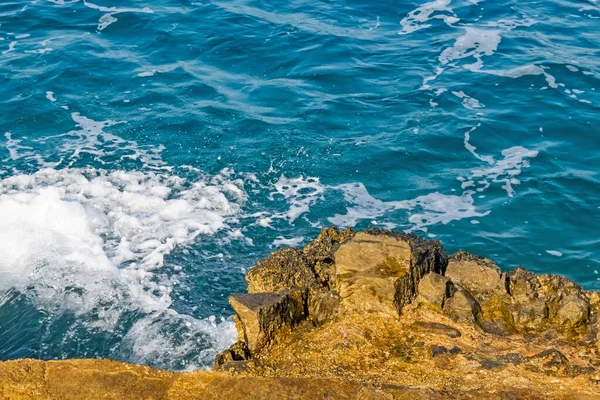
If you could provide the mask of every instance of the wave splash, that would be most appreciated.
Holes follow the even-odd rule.
[[[165,259],[174,249],[190,245],[205,237],[230,228],[230,222],[237,217],[246,198],[242,182],[233,178],[230,169],[211,176],[198,171],[186,171],[185,177],[177,175],[160,157],[161,149],[145,149],[134,142],[103,130],[118,123],[113,121],[96,122],[75,112],[72,116],[79,129],[44,140],[57,141],[58,161],[52,161],[34,149],[36,144],[30,139],[5,134],[8,157],[4,166],[14,165],[0,181],[0,309],[19,298],[42,314],[40,324],[47,334],[53,334],[57,325],[69,326],[60,340],[46,343],[36,351],[37,358],[106,356],[106,349],[84,349],[91,336],[112,343],[110,357],[170,369],[196,369],[210,365],[216,353],[231,345],[237,335],[232,321],[211,317],[200,320],[173,310],[173,291],[187,271],[175,265],[165,269]],[[101,163],[110,158],[122,161],[126,158],[139,161],[143,167],[138,171],[75,167],[79,160],[90,156]],[[15,166],[22,162],[42,168],[31,174],[23,173]],[[16,324],[2,333],[9,336],[22,328]],[[75,351],[58,349],[72,347],[72,342],[83,348]]]

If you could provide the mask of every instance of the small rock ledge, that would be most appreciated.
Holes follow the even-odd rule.
[[[298,377],[317,376],[353,379],[383,386],[400,382],[439,391],[469,396],[469,390],[500,398],[552,398],[552,390],[556,389],[555,398],[600,396],[600,352],[599,293],[584,290],[564,277],[535,274],[521,267],[505,273],[491,260],[462,252],[447,256],[440,242],[423,239],[414,235],[376,229],[359,232],[327,228],[303,250],[285,249],[272,253],[247,273],[248,294],[230,296],[239,336],[236,344],[216,358],[215,369],[243,376]],[[566,390],[567,383],[575,385]]]
[[[585,290],[562,276],[537,275],[521,267],[504,273],[492,261],[463,252],[447,256],[441,243],[409,234],[376,229],[360,232],[327,228],[302,250],[292,248],[280,250],[260,261],[247,273],[248,293],[230,296],[239,340],[216,358],[213,372],[173,373],[104,360],[76,360],[49,362],[23,360],[0,363],[0,398],[100,398],[125,398],[206,399],[390,399],[399,398],[422,399],[600,399],[600,293]],[[76,397],[62,386],[77,388]]]

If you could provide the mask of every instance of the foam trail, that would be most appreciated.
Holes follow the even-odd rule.
[[[316,178],[298,178],[290,179],[282,175],[275,185],[275,191],[270,194],[272,198],[276,195],[282,195],[291,207],[287,211],[276,213],[268,217],[261,213],[261,220],[269,221],[263,225],[268,227],[274,219],[283,219],[292,223],[301,216],[306,214],[314,204],[323,200],[327,192],[341,193],[347,205],[345,214],[339,213],[327,218],[328,222],[338,226],[353,227],[361,221],[370,220],[372,224],[380,224],[391,229],[398,225],[387,222],[380,223],[376,220],[394,212],[402,210],[408,213],[409,231],[419,230],[427,231],[429,226],[448,223],[459,220],[486,216],[490,211],[481,211],[477,209],[473,195],[484,191],[495,183],[499,183],[511,198],[515,193],[514,186],[521,182],[517,179],[523,169],[529,167],[529,160],[537,156],[539,152],[516,146],[501,151],[502,158],[498,160],[491,156],[480,155],[470,141],[470,134],[478,127],[475,127],[465,133],[464,145],[477,159],[486,163],[486,167],[472,169],[468,177],[458,177],[463,191],[460,195],[435,192],[412,199],[395,201],[383,201],[373,197],[362,183],[352,183],[337,185],[324,185]]]
[[[452,94],[460,99],[462,99],[462,105],[467,109],[474,110],[472,109],[477,109],[485,107],[485,105],[480,102],[476,99],[467,95],[462,91],[453,91]]]
[[[84,0],[83,4],[87,7],[93,9],[103,12],[108,13],[101,16],[98,22],[97,30],[99,32],[105,29],[112,24],[119,20],[114,16],[121,13],[145,13],[152,14],[153,10],[147,7],[141,8],[128,8],[110,7],[100,6],[90,2]]]
[[[282,195],[291,205],[290,211],[275,215],[274,218],[286,218],[291,224],[299,217],[309,211],[311,206],[320,200],[324,200],[323,195],[327,186],[323,186],[318,178],[293,178],[291,179],[281,176],[274,186],[276,191],[271,193],[271,199],[276,194]]]
[[[343,192],[345,200],[354,205],[347,208],[346,214],[338,214],[327,219],[333,224],[341,226],[354,226],[361,220],[378,218],[390,212],[398,210],[407,210],[409,214],[408,221],[412,226],[409,231],[417,230],[428,231],[428,226],[440,223],[445,224],[455,220],[477,217],[483,217],[490,212],[478,212],[475,207],[471,192],[466,192],[461,196],[444,194],[436,192],[410,200],[386,202],[373,198],[362,184],[345,184],[336,187]],[[388,228],[394,228],[396,224],[383,224]]]
[[[451,0],[435,0],[425,4],[408,13],[400,22],[402,29],[398,34],[410,34],[419,30],[427,28],[432,25],[428,23],[434,19],[442,19],[450,26],[454,23],[458,22],[458,20],[450,7]]]
[[[438,59],[442,65],[446,65],[453,61],[470,57],[474,57],[477,62],[463,67],[474,72],[480,70],[483,65],[482,57],[493,55],[496,51],[501,41],[500,30],[492,29],[489,30],[472,27],[464,27],[465,33],[456,40],[453,46],[443,50]]]
[[[437,68],[434,75],[424,78],[422,88],[431,89],[430,83],[436,79],[445,71],[448,66],[457,66],[458,62],[464,59],[475,59],[474,63],[462,64],[461,67],[475,73],[481,73],[516,79],[528,75],[543,75],[548,85],[553,88],[558,88],[555,78],[546,71],[544,67],[531,64],[520,66],[505,70],[491,69],[484,69],[484,57],[491,56],[496,53],[501,42],[503,33],[507,33],[519,27],[529,27],[535,24],[534,20],[527,18],[521,20],[500,20],[482,27],[467,26],[461,27],[465,33],[458,37],[452,46],[444,49],[438,57],[441,66]]]
[[[296,247],[300,245],[301,245],[304,240],[304,237],[298,237],[286,238],[282,236],[278,236],[273,242],[273,246],[278,247]]]

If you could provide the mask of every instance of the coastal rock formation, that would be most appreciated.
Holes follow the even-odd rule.
[[[393,399],[398,398],[423,399],[600,399],[600,293],[587,291],[563,277],[535,274],[522,268],[503,273],[493,261],[463,252],[447,256],[441,244],[409,234],[373,229],[361,232],[328,228],[302,250],[285,248],[258,262],[247,274],[248,293],[231,296],[230,302],[234,312],[239,341],[216,358],[213,372],[174,373],[102,360],[81,360],[46,362],[27,360],[0,363],[0,398],[203,398]]]

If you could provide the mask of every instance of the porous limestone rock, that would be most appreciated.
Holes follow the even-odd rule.
[[[247,344],[245,341],[238,341],[226,350],[217,355],[214,364],[214,368],[217,368],[228,363],[239,361],[243,361],[251,359],[251,354]]]
[[[555,319],[563,330],[571,331],[587,323],[590,317],[590,305],[588,301],[582,297],[575,295],[569,295],[561,299],[557,308]]]
[[[462,287],[478,297],[491,296],[495,294],[502,294],[506,293],[506,277],[501,273],[500,269],[495,263],[490,260],[464,252],[459,252],[450,256],[448,265],[445,274],[452,282]]]
[[[432,272],[425,275],[420,281],[418,285],[418,294],[416,302],[422,304],[434,307],[441,310],[448,299],[453,296],[456,289],[453,283],[448,278]]]
[[[42,361],[24,360],[0,363],[0,399],[142,398],[153,399],[394,399],[600,399],[600,293],[587,291],[563,277],[536,274],[521,268],[502,273],[492,261],[462,252],[447,258],[439,242],[424,240],[413,235],[373,229],[361,233],[329,227],[303,250],[287,249],[277,251],[248,272],[249,293],[230,297],[239,335],[237,343],[217,357],[214,372],[173,373],[104,360]]]
[[[346,312],[377,312],[393,315],[399,314],[405,304],[410,303],[416,294],[419,281],[427,272],[444,272],[447,262],[445,253],[438,241],[426,241],[414,235],[372,229],[357,234],[350,240],[340,246],[334,255],[336,268],[336,288],[342,300],[342,306]]]
[[[358,233],[352,240],[341,246],[335,254],[336,276],[337,290],[342,300],[342,304],[345,311],[356,312],[379,312],[396,315],[396,307],[394,303],[397,290],[405,290],[408,285],[401,282],[411,280],[409,275],[411,251],[409,243],[395,238],[386,236],[378,237],[365,233]]]
[[[460,252],[450,255],[446,275],[454,284],[471,294],[479,306],[475,321],[481,328],[490,333],[507,335],[515,331],[513,318],[507,305],[511,300],[506,288],[507,282],[506,274],[502,274],[498,266],[493,261],[464,252]]]
[[[508,290],[512,301],[509,306],[517,330],[528,333],[550,327],[566,332],[571,332],[585,326],[590,317],[591,309],[590,303],[583,289],[574,283],[563,277],[551,275],[537,275],[521,267],[507,273],[508,279]]]
[[[456,321],[468,322],[473,324],[477,323],[480,318],[481,311],[481,307],[480,305],[470,292],[462,288],[458,288],[448,300],[444,303],[444,312]]]
[[[238,329],[242,341],[246,343],[251,353],[259,350],[273,341],[277,332],[285,328],[291,329],[307,317],[307,291],[303,289],[291,289],[275,293],[253,293],[230,296],[230,303],[239,320]]]
[[[335,272],[334,255],[341,244],[351,239],[357,233],[351,229],[341,230],[336,227],[324,228],[316,239],[307,244],[303,251],[305,256],[313,266],[314,271],[319,277],[321,281],[331,289],[335,288]]]
[[[300,288],[317,287],[321,284],[308,260],[300,250],[293,248],[287,248],[273,253],[265,259],[260,261],[247,273],[246,278],[249,293],[279,292],[293,288]]]
[[[309,294],[308,312],[310,320],[317,326],[321,325],[327,321],[333,319],[338,314],[341,302],[340,296],[335,291],[322,291],[320,292],[313,292]]]

